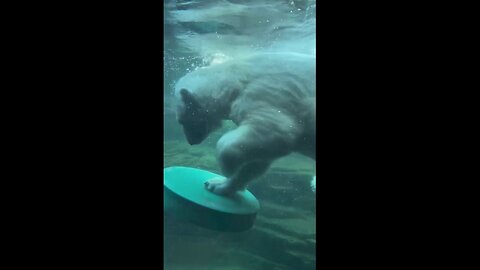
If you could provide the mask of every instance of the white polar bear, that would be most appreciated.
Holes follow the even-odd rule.
[[[217,144],[217,158],[225,179],[213,179],[206,182],[204,187],[217,194],[228,195],[245,188],[249,182],[265,173],[274,160],[294,152],[300,153],[314,159],[316,155],[316,105],[315,56],[293,53],[265,53],[228,61],[224,63],[198,69],[182,77],[175,86],[175,95],[178,101],[177,108],[177,120],[183,127],[187,141],[192,145],[201,143],[212,131],[220,127],[222,120],[232,120],[238,127],[222,136]]]

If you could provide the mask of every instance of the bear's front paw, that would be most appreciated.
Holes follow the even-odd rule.
[[[232,187],[231,183],[228,179],[222,178],[214,178],[209,180],[204,183],[206,189],[214,193],[219,195],[223,195],[227,196],[232,194],[236,192],[236,190]]]

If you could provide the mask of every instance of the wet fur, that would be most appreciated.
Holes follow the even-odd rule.
[[[265,173],[274,160],[294,152],[298,152],[314,159],[316,158],[315,147],[316,128],[315,107],[316,100],[315,61],[314,56],[292,53],[270,53],[256,55],[241,59],[236,59],[225,63],[199,69],[188,74],[181,78],[176,85],[175,93],[178,100],[177,119],[183,126],[187,140],[192,144],[201,143],[209,134],[220,126],[222,120],[231,120],[239,127],[224,134],[217,143],[217,158],[226,180],[215,179],[205,183],[206,188],[218,194],[227,195],[244,188],[249,182]]]

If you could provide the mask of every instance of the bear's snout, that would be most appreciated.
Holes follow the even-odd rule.
[[[188,129],[184,127],[184,133],[188,143],[191,145],[195,145],[199,144],[205,139],[208,134],[206,134],[199,132],[196,130],[194,130]]]

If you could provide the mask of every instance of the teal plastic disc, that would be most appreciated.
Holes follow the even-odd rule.
[[[257,213],[260,208],[258,200],[247,190],[238,191],[234,194],[230,196],[222,196],[209,191],[204,187],[204,183],[210,179],[223,176],[208,171],[187,167],[170,167],[164,169],[164,211],[167,216],[173,216],[210,229],[222,231],[242,231],[247,230],[252,227]]]

